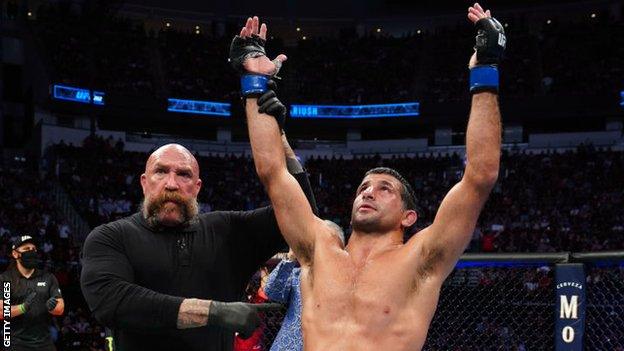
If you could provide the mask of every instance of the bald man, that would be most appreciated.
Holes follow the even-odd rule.
[[[114,350],[231,350],[235,331],[243,337],[250,335],[259,323],[258,312],[276,305],[253,305],[237,302],[243,295],[247,281],[261,264],[285,246],[278,228],[272,208],[266,207],[251,211],[219,211],[199,215],[197,197],[202,185],[197,159],[185,148],[177,144],[169,144],[160,148],[150,155],[141,178],[144,199],[139,212],[129,217],[99,226],[90,233],[85,242],[82,262],[81,285],[84,296],[96,319],[113,331]],[[284,138],[287,160],[295,176],[314,202],[307,177]]]

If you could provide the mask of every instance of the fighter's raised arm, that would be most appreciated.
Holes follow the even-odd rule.
[[[469,242],[480,213],[498,177],[501,142],[501,120],[498,102],[498,64],[504,50],[506,41],[502,25],[491,16],[490,11],[485,11],[476,3],[468,10],[468,18],[474,23],[477,30],[475,53],[470,60],[470,90],[472,94],[472,105],[466,135],[466,150],[467,160],[463,177],[459,183],[454,186],[442,201],[432,225],[422,231],[420,235],[413,237],[410,244],[421,245],[425,252],[437,252],[439,257],[436,273],[443,279],[450,273]]]
[[[280,54],[273,61],[269,60],[264,51],[267,29],[266,24],[260,25],[258,17],[248,18],[246,25],[241,30],[240,35],[234,38],[230,52],[230,62],[242,74],[241,83],[243,95],[246,99],[246,113],[253,156],[258,176],[265,187],[272,203],[280,229],[289,245],[294,251],[302,264],[311,264],[315,235],[331,230],[328,226],[315,215],[302,189],[287,169],[280,129],[283,125],[283,119],[272,117],[264,112],[276,108],[284,108],[271,89],[270,77],[276,75],[287,56]]]

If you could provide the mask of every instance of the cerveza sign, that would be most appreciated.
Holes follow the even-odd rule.
[[[291,118],[316,118],[339,119],[383,118],[394,117],[414,117],[419,115],[419,102],[408,102],[406,103],[385,104],[365,105],[291,105],[290,114]]]
[[[558,264],[556,271],[556,299],[555,318],[556,324],[555,328],[556,348],[557,351],[579,351],[583,350],[583,342],[585,319],[585,311],[586,305],[584,284],[585,280],[584,266],[581,264]]]

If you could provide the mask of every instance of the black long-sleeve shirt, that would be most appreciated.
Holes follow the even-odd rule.
[[[113,330],[115,350],[186,350],[219,351],[232,349],[233,335],[215,327],[208,327],[180,330],[176,327],[179,308],[183,298],[196,298],[230,302],[240,300],[248,280],[261,264],[285,246],[271,207],[249,211],[213,212],[200,215],[197,223],[183,229],[163,231],[153,231],[140,213],[95,228],[86,239],[83,251],[81,281],[82,291],[96,319]],[[304,174],[294,175],[303,187],[307,178]]]

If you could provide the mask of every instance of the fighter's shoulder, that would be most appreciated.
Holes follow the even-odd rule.
[[[330,220],[325,220],[318,218],[319,224],[317,227],[318,231],[315,236],[315,239],[318,241],[325,242],[331,244],[332,246],[337,243],[344,247],[345,239],[345,235],[343,229],[339,225],[334,222]]]

